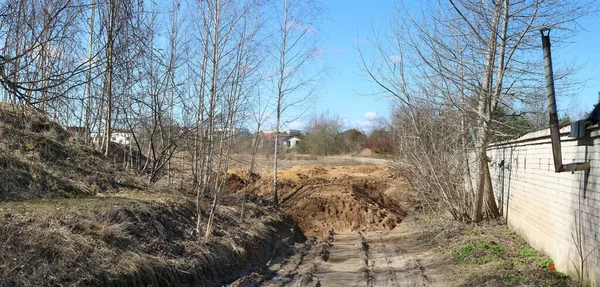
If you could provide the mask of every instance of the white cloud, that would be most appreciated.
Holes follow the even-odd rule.
[[[305,124],[299,121],[294,121],[287,123],[287,125],[286,125],[288,129],[303,129],[305,125]]]
[[[300,23],[295,21],[292,21],[288,23],[288,29],[294,29],[299,31],[304,32],[308,34],[316,34],[316,30],[310,25],[304,25]]]
[[[379,118],[379,116],[374,112],[368,112],[364,114],[363,117],[368,120],[375,120]]]
[[[402,56],[397,55],[393,55],[389,57],[391,62],[395,64],[401,64],[402,62]]]
[[[355,129],[365,131],[370,130],[371,126],[371,122],[370,122],[366,120],[359,120],[347,118],[342,120],[344,128],[345,129]]]

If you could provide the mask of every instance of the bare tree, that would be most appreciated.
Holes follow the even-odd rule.
[[[256,102],[255,105],[251,105],[250,108],[251,113],[255,122],[256,128],[252,142],[251,158],[250,159],[248,173],[247,177],[244,182],[243,200],[242,205],[240,218],[243,220],[244,218],[246,198],[247,198],[250,184],[252,181],[252,174],[253,176],[256,160],[256,156],[258,153],[262,140],[262,136],[260,131],[266,120],[268,120],[268,101],[264,104],[259,91],[255,98]]]
[[[253,23],[258,20],[256,13],[260,13],[260,6],[258,1],[254,0],[242,1],[220,0],[198,2],[198,25],[200,33],[200,44],[202,48],[200,79],[200,83],[198,87],[198,112],[203,114],[197,116],[198,128],[203,130],[203,137],[200,149],[200,143],[195,144],[195,154],[202,150],[203,158],[201,169],[201,187],[197,191],[197,200],[198,210],[196,230],[199,234],[202,222],[200,206],[202,197],[212,195],[213,199],[204,236],[209,237],[212,232],[214,217],[220,194],[226,183],[229,164],[229,155],[236,131],[238,115],[244,98],[248,93],[249,88],[246,80],[253,71],[254,62],[249,62],[249,57],[255,43],[254,38],[257,28]]]
[[[49,0],[32,2],[14,0],[3,2],[0,6],[0,13],[2,17],[0,21],[0,38],[4,42],[0,51],[0,82],[5,91],[5,100],[15,103],[21,103],[35,108],[41,111],[52,112],[55,119],[61,114],[55,109],[60,108],[70,111],[66,106],[72,101],[68,94],[86,81],[79,76],[86,71],[87,61],[82,62],[78,60],[77,47],[79,31],[79,20],[83,18],[86,5],[76,5],[76,1],[64,0],[53,1]]]
[[[110,152],[110,146],[112,130],[113,94],[113,87],[114,55],[115,39],[122,25],[119,20],[119,4],[117,0],[109,0],[105,18],[107,42],[105,52],[106,50],[106,66],[104,75],[103,92],[104,98],[106,101],[106,121],[104,135],[105,144],[104,151],[105,156],[109,156]]]
[[[321,114],[312,116],[305,130],[305,136],[297,148],[299,152],[321,155],[334,155],[342,153],[344,149],[343,143],[340,137],[342,126],[342,120],[337,116],[323,113]]]
[[[87,75],[86,98],[87,96],[85,107],[85,125],[84,123],[85,131],[85,143],[88,144],[90,139],[91,127],[91,117],[92,85],[92,66],[93,54],[94,32],[94,28],[96,1],[92,0],[91,4],[91,8],[89,22],[89,34],[88,57],[88,62],[89,60]]]
[[[273,204],[278,206],[277,173],[278,169],[279,133],[282,123],[282,116],[287,110],[301,105],[305,105],[312,95],[314,83],[318,75],[318,71],[310,70],[310,62],[322,53],[315,45],[315,41],[316,25],[324,13],[318,2],[313,0],[285,0],[283,1],[273,1],[273,10],[275,14],[277,30],[275,34],[276,55],[277,71],[273,78],[276,82],[274,91],[276,100],[275,117],[274,163],[273,167],[274,183]]]
[[[411,11],[399,5],[396,17],[392,24],[392,34],[388,43],[377,38],[374,43],[376,59],[370,60],[363,52],[363,66],[368,75],[384,92],[392,96],[405,111],[415,137],[414,146],[422,150],[421,157],[415,164],[423,165],[422,174],[437,185],[431,187],[442,201],[451,208],[456,219],[479,222],[483,219],[484,211],[491,217],[498,216],[498,211],[489,179],[486,151],[488,144],[502,130],[496,128],[503,122],[497,117],[499,109],[516,110],[521,104],[541,94],[543,79],[540,58],[531,56],[536,52],[538,31],[542,27],[553,27],[563,39],[574,34],[578,29],[576,21],[592,11],[591,1],[569,2],[550,0],[526,1],[460,1],[452,0],[447,1],[430,1],[422,13]],[[449,131],[456,133],[436,140],[429,139],[431,125],[423,126],[421,117],[426,115],[433,116],[447,121],[441,126],[453,126]],[[440,165],[438,156],[442,150],[461,150],[452,158],[448,158],[448,165]],[[455,174],[447,174],[450,178],[463,180],[448,185],[448,178],[439,178],[441,174],[448,173],[435,166],[455,166]],[[469,166],[469,154],[476,155],[476,164]],[[470,181],[473,176],[477,179],[472,186]],[[449,123],[447,116],[454,118]],[[469,139],[472,131],[474,140]]]

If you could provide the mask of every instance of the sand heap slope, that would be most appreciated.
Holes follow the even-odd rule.
[[[399,186],[403,187],[402,180],[397,177],[395,171],[390,168],[374,166],[349,166],[335,167],[297,166],[287,170],[283,170],[278,173],[278,184],[280,203],[281,208],[294,219],[305,233],[309,235],[320,235],[330,230],[341,232],[352,231],[372,231],[393,229],[403,220],[405,213],[399,202],[404,200],[402,196],[403,192],[397,190]],[[267,200],[271,200],[273,196],[273,175],[267,172],[263,174],[252,185],[249,191]]]

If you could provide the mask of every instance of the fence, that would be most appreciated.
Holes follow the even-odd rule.
[[[600,128],[596,127],[589,129],[590,137],[583,140],[576,140],[567,137],[571,127],[565,127],[560,130],[561,135],[563,163],[590,161],[591,167],[590,171],[555,173],[553,162],[549,131],[545,130],[527,134],[517,139],[490,145],[487,155],[492,157],[490,169],[495,194],[508,225],[523,236],[533,247],[546,253],[554,260],[556,268],[560,271],[576,276],[581,262],[580,254],[588,256],[585,262],[585,277],[595,286],[600,286],[600,220]]]

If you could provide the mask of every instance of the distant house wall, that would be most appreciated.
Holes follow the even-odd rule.
[[[298,130],[286,129],[280,129],[279,131],[279,135],[280,134],[291,136],[300,135],[302,131]],[[275,134],[276,132],[276,130],[259,130],[261,131],[256,131],[263,134]]]
[[[216,128],[215,130],[215,134],[220,134],[218,135],[225,134],[229,134],[231,133],[235,135],[246,135],[250,134],[249,131],[249,129],[245,128],[232,128],[234,129],[228,128],[225,129],[221,128]]]
[[[576,270],[572,262],[578,263],[579,259],[574,240],[577,236],[577,226],[581,227],[584,242],[583,249],[585,254],[591,252],[587,260],[586,277],[596,286],[600,286],[600,248],[596,248],[600,243],[600,131],[597,127],[590,129],[592,146],[578,146],[578,141],[567,137],[571,127],[564,127],[561,133],[563,163],[590,161],[591,171],[555,173],[549,131],[545,130],[528,134],[515,140],[490,145],[487,155],[492,157],[490,168],[494,189],[498,202],[502,205],[503,215],[506,219],[509,227],[521,234],[534,248],[542,250],[552,257],[558,270],[576,276]]]
[[[300,139],[296,137],[291,137],[293,138],[289,138],[286,142],[286,146],[291,149],[292,148],[293,148],[301,141]]]
[[[120,144],[124,145],[128,145],[132,143],[133,141],[133,134],[130,132],[126,131],[122,131],[118,130],[120,131],[113,131],[111,134],[111,142],[119,143]],[[92,132],[90,136],[92,140],[92,142],[97,144],[100,140],[102,138],[103,134],[93,133]]]

